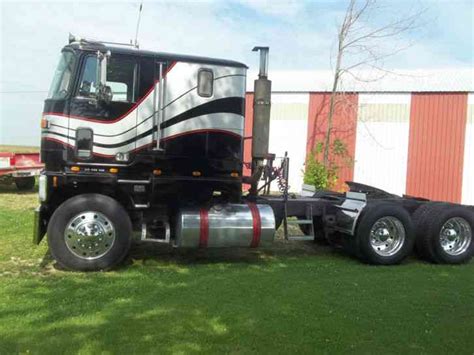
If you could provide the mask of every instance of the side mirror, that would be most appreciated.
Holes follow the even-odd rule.
[[[109,104],[111,101],[113,96],[112,91],[110,87],[106,85],[107,79],[107,65],[108,59],[111,54],[109,50],[105,54],[97,50],[97,82],[99,83],[98,88],[97,97],[98,101],[105,102],[103,103]]]
[[[106,104],[109,104],[112,100],[113,95],[112,90],[109,86],[105,85],[101,85],[99,90],[98,93],[98,100]]]

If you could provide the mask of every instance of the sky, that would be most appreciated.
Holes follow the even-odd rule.
[[[258,69],[258,56],[250,50],[256,45],[270,46],[270,77],[272,70],[330,70],[331,56],[334,51],[338,25],[342,20],[348,0],[283,1],[279,0],[210,0],[178,1],[143,1],[139,37],[140,47],[144,49],[231,59],[243,62],[253,69]],[[39,145],[40,135],[39,125],[43,106],[61,48],[67,44],[68,32],[87,38],[121,42],[127,42],[134,37],[140,1],[10,1],[0,0],[0,144]],[[376,16],[368,20],[367,26],[376,26],[408,13],[412,10],[425,9],[420,27],[402,36],[399,41],[412,44],[408,49],[387,60],[386,69],[474,68],[474,2],[470,0],[379,0],[383,6]]]

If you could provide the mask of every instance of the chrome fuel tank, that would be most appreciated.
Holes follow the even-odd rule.
[[[267,205],[250,204],[223,204],[215,205],[208,209],[206,208],[182,209],[178,215],[176,226],[176,233],[175,246],[187,248],[210,247],[256,247],[263,244],[268,244],[273,241],[275,232],[275,220],[273,211],[271,207]]]

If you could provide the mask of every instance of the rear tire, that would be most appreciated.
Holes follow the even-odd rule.
[[[412,218],[413,223],[415,228],[416,238],[414,249],[416,255],[422,258],[426,258],[428,257],[425,253],[425,249],[419,247],[418,238],[417,236],[420,234],[419,230],[425,228],[425,227],[421,225],[423,224],[427,214],[429,213],[431,207],[434,203],[426,203],[422,205],[413,213]]]
[[[427,204],[423,213],[420,212],[420,218],[417,222],[416,228],[417,240],[416,239],[417,249],[423,258],[434,263],[455,264],[465,263],[471,259],[474,253],[474,212],[464,206],[448,204]]]
[[[124,208],[113,198],[99,194],[82,194],[67,200],[56,209],[48,224],[48,243],[53,257],[63,268],[80,271],[95,271],[111,269],[122,261],[130,249],[132,228],[130,219]]]
[[[18,189],[24,191],[33,189],[35,185],[35,178],[34,176],[32,177],[19,177],[15,178],[15,184]]]
[[[354,240],[356,251],[365,262],[378,265],[387,265],[398,264],[411,253],[415,240],[414,228],[409,213],[402,207],[396,204],[384,203],[378,203],[376,204],[368,205],[360,218],[357,226]]]

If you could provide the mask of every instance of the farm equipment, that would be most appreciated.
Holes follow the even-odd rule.
[[[72,37],[63,50],[43,111],[41,153],[45,168],[39,179],[39,195],[41,203],[36,212],[34,242],[39,243],[47,232],[51,254],[65,268],[88,271],[114,268],[127,255],[134,235],[143,242],[168,244],[178,248],[255,247],[273,242],[276,229],[283,223],[285,238],[296,241],[322,238],[345,249],[367,263],[385,265],[398,264],[411,253],[415,245],[420,255],[433,262],[458,264],[469,260],[474,252],[474,211],[464,206],[412,197],[400,197],[363,184],[348,182],[349,192],[314,191],[300,195],[290,194],[287,188],[289,157],[278,159],[268,151],[271,98],[271,82],[268,78],[268,47],[255,47],[260,53],[260,72],[255,84],[251,163],[243,160],[246,65],[234,61],[145,51]],[[292,235],[290,224],[299,225],[303,235]],[[271,183],[277,183],[281,194],[271,194]],[[244,176],[244,165],[250,168],[249,176]],[[250,186],[248,192],[242,192],[243,183]]]
[[[39,153],[24,153],[0,152],[0,181],[8,183],[14,182],[19,190],[32,190],[35,184],[35,177],[38,176],[43,168],[43,165],[40,161],[40,157]]]

